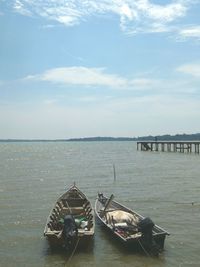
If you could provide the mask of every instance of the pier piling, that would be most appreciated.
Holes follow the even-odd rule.
[[[137,150],[146,151],[152,151],[171,152],[190,153],[194,153],[199,154],[200,152],[200,141],[193,141],[195,142],[189,141],[138,141],[137,144]]]

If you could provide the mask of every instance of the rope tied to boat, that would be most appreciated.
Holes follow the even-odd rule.
[[[140,242],[139,238],[138,241],[145,254],[149,257],[150,257],[150,255],[147,251],[142,244],[142,242]]]
[[[150,253],[146,250],[141,241],[138,239],[138,241],[142,249],[146,255],[146,256],[150,257],[151,256],[158,256],[160,251],[160,249],[156,246],[155,242],[153,246],[153,243],[150,250]]]
[[[78,244],[80,240],[80,238],[78,238],[73,250],[70,256],[64,266],[67,266],[69,264],[73,257],[78,246]]]

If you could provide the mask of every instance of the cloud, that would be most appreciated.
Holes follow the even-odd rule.
[[[92,85],[94,86],[98,86],[103,85],[101,86],[116,87],[123,87],[127,85],[127,83],[126,79],[125,79],[113,74],[109,74],[105,73],[104,69],[98,68],[75,67],[74,67],[70,67],[66,68],[57,68],[49,70],[48,70],[41,75],[40,74],[40,78],[42,81],[46,81],[59,83],[75,85],[84,85],[88,86]]]
[[[29,83],[38,82],[52,83],[50,84],[54,85],[59,85],[63,86],[68,87],[76,86],[78,88],[82,88],[86,87],[97,88],[120,90],[124,90],[137,93],[144,94],[145,92],[149,94],[160,94],[165,95],[174,94],[183,94],[187,95],[196,93],[198,90],[198,82],[194,77],[200,77],[200,64],[186,64],[176,68],[177,72],[185,74],[190,74],[192,77],[189,81],[187,77],[183,77],[174,79],[169,77],[168,80],[156,78],[151,72],[151,79],[148,73],[137,75],[133,75],[126,77],[113,73],[108,73],[105,68],[90,68],[81,66],[65,67],[59,68],[55,68],[47,70],[42,73],[34,75],[30,75],[18,81]]]
[[[187,64],[183,65],[177,68],[177,72],[178,71],[182,73],[192,75],[192,76],[200,78],[200,64]]]
[[[41,29],[50,29],[55,28],[55,25],[51,24],[45,24],[47,25],[43,25],[42,24]]]
[[[105,68],[89,68],[81,66],[76,66],[72,67],[68,67],[56,68],[47,70],[43,73],[35,75],[29,75],[21,80],[26,81],[39,81],[48,82],[66,85],[66,86],[71,85],[91,86],[95,87],[100,86],[118,89],[140,90],[141,89],[150,89],[158,87],[160,85],[160,81],[155,79],[150,79],[143,77],[127,78],[119,76],[121,75],[107,73]]]
[[[133,87],[134,85],[134,88],[142,88],[140,89],[144,88],[146,89],[149,88],[157,88],[158,85],[160,85],[160,81],[158,80],[153,79],[141,78],[136,78],[132,80],[131,79],[130,83]]]
[[[186,16],[189,6],[196,2],[192,0],[177,0],[167,4],[154,4],[153,1],[147,0],[105,0],[101,1],[95,0],[88,0],[84,1],[80,0],[45,0],[41,1],[23,0],[13,0],[13,7],[15,11],[23,15],[32,16],[39,16],[49,20],[58,22],[66,26],[73,26],[90,17],[95,15],[111,13],[119,16],[120,24],[122,30],[128,33],[149,32],[162,32],[171,30],[170,24],[176,20],[185,16]]]
[[[46,99],[45,101],[44,99],[44,104],[47,105],[55,105],[53,104],[57,103],[58,100],[56,99]]]
[[[189,38],[195,38],[200,39],[200,26],[198,25],[194,26],[191,26],[180,30],[179,32],[179,36],[184,39]]]
[[[123,29],[129,33],[148,32],[163,32],[170,31],[174,28],[169,24],[177,19],[185,16],[188,8],[186,2],[182,1],[183,2],[176,1],[171,4],[163,5],[159,5],[153,4],[149,1],[145,0],[143,1],[130,1],[129,6],[130,4],[131,10],[136,11],[136,15],[131,18],[126,16],[126,19],[121,20],[121,25]]]
[[[124,87],[128,85],[128,81],[125,79],[121,77],[114,74],[107,74],[103,68],[96,68],[76,67],[65,67],[61,68],[56,68],[48,70],[41,74],[37,75],[30,75],[23,79],[28,80],[37,80],[55,83],[59,83],[67,85],[74,85],[93,86],[97,86],[120,87]]]
[[[22,15],[27,16],[31,16],[32,14],[31,10],[30,10],[26,7],[26,3],[23,3],[26,1],[16,0],[15,0],[13,6],[14,10]]]

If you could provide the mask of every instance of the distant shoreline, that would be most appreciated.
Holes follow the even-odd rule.
[[[109,141],[156,141],[154,140],[161,141],[193,141],[200,140],[200,133],[195,133],[197,134],[184,134],[168,135],[170,134],[164,135],[159,135],[155,136],[149,135],[150,136],[132,137],[87,137],[79,138],[61,139],[0,139],[0,142],[99,142],[104,141],[102,142]]]

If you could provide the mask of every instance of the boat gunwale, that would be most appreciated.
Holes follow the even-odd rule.
[[[95,213],[100,220],[107,228],[111,230],[111,232],[117,236],[124,241],[128,242],[127,241],[140,239],[140,236],[136,237],[123,238],[123,237],[113,230],[112,226],[111,225],[106,223],[99,214],[98,211],[97,206],[98,202],[102,204],[99,200],[99,197],[97,197],[95,203]],[[144,219],[145,217],[140,214],[139,213],[134,211],[122,204],[116,201],[112,200],[111,203],[111,207],[113,202],[115,204],[116,204],[120,207],[124,209],[124,208],[129,212],[132,214],[136,214],[139,218]],[[169,235],[171,234],[165,230],[161,227],[156,224],[155,223],[154,228],[155,228],[159,230],[159,232],[158,233],[154,231],[153,234],[154,237],[160,236],[164,236]],[[103,196],[106,200],[106,202],[109,198],[107,196],[103,195]]]
[[[75,184],[71,186],[67,191],[60,195],[52,207],[48,216],[46,222],[44,230],[43,235],[47,237],[48,235],[48,224],[50,221],[50,216],[52,215],[53,211],[56,206],[56,204],[66,198],[63,197],[72,190],[75,189],[82,197],[79,199],[86,199],[89,203],[90,206],[92,210],[91,213],[93,215],[93,219],[94,217],[94,211],[93,207],[91,203],[84,193],[83,193]],[[93,225],[90,230],[87,231],[88,234],[87,235],[93,236],[94,234],[95,224],[95,220],[94,218],[93,221]],[[52,232],[54,231],[49,231],[50,235],[54,235],[56,234]],[[86,232],[86,231],[82,233],[81,234],[81,235]],[[58,230],[57,232],[59,232]]]

